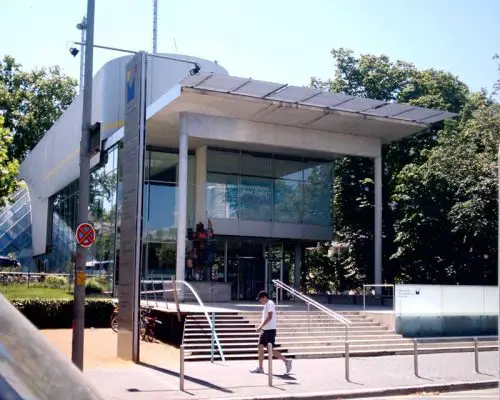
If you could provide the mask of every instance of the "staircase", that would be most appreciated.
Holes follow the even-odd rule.
[[[324,358],[343,357],[345,350],[345,326],[320,311],[301,311],[288,310],[278,312],[276,348],[287,357],[296,358]],[[405,338],[367,317],[360,311],[336,311],[341,315],[351,321],[349,332],[350,354],[354,356],[365,356],[403,354],[413,354],[413,340]],[[231,360],[257,359],[258,334],[255,328],[260,324],[261,312],[236,312],[215,312],[215,328],[226,359]],[[183,341],[186,353],[186,360],[195,361],[211,360],[211,330],[203,313],[194,313],[187,316]],[[471,339],[456,339],[452,341],[443,339],[419,344],[419,353],[462,351],[473,351]],[[492,338],[481,342],[481,349],[494,348],[498,343]],[[214,360],[220,360],[217,347],[214,345]]]

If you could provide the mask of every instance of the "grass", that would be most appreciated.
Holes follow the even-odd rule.
[[[10,285],[0,286],[0,293],[4,295],[9,300],[15,299],[28,298],[42,298],[46,299],[50,298],[57,299],[69,299],[74,298],[72,294],[68,292],[68,289],[60,289],[41,287],[36,287],[24,285],[18,285],[14,284]]]

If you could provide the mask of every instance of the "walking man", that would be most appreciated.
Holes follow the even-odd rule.
[[[287,359],[279,352],[274,349],[276,334],[276,308],[274,302],[269,299],[269,294],[265,291],[260,291],[258,295],[257,299],[263,306],[261,323],[256,332],[260,332],[258,354],[258,359],[259,365],[257,369],[250,372],[255,373],[264,373],[263,367],[264,355],[264,349],[267,348],[269,343],[271,343],[273,347],[273,356],[281,360],[285,363],[287,374],[291,372],[292,366],[292,359]]]

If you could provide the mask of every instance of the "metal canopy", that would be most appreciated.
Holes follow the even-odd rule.
[[[253,98],[267,100],[340,111],[409,122],[428,125],[451,118],[458,115],[454,113],[377,100],[346,95],[341,93],[324,92],[308,88],[231,76],[211,74],[202,74],[184,79],[181,83],[183,87],[243,96]]]

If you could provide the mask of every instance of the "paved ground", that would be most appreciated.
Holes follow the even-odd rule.
[[[437,393],[434,394],[430,393],[423,393],[416,395],[404,396],[386,397],[382,397],[366,399],[364,400],[417,400],[432,399],[453,400],[471,400],[494,399],[500,399],[500,394],[498,389],[491,389],[489,390],[485,390],[469,391],[461,392]]]
[[[268,387],[268,374],[256,375],[247,372],[256,366],[254,361],[233,361],[225,363],[193,362],[185,363],[185,392],[179,392],[179,350],[160,343],[141,343],[140,351],[143,365],[136,365],[116,358],[117,335],[109,329],[86,329],[85,334],[85,374],[93,385],[103,394],[106,400],[142,400],[199,398],[203,399],[272,396],[347,391],[364,391],[376,388],[409,386],[498,379],[498,352],[480,352],[481,375],[474,374],[474,353],[458,353],[420,356],[420,379],[413,376],[413,356],[402,356],[351,358],[351,383],[344,380],[344,359],[305,360],[293,360],[293,372],[288,376],[284,374],[284,365],[276,359],[273,364],[273,387]],[[71,354],[71,330],[47,330],[41,331],[57,348],[69,358]],[[423,393],[415,397],[391,397],[398,399],[417,399],[426,398]],[[476,399],[471,394],[457,398]],[[454,398],[447,394],[440,394],[439,398]],[[485,398],[482,394],[478,399]]]
[[[360,391],[376,388],[474,381],[498,379],[498,352],[486,352],[481,354],[481,365],[483,374],[478,375],[473,372],[473,359],[470,354],[421,355],[420,366],[422,378],[415,378],[412,373],[413,362],[411,356],[402,356],[359,358],[351,358],[351,383],[344,381],[344,364],[342,359],[312,360],[295,360],[293,373],[285,376],[282,362],[274,361],[274,387],[267,386],[268,374],[260,375],[249,374],[249,369],[255,366],[255,362],[241,361],[233,361],[225,364],[195,363],[186,363],[185,393],[179,391],[178,369],[148,364],[125,369],[97,369],[86,372],[87,376],[108,400],[124,400],[131,399],[142,400],[198,398],[228,398],[315,393],[338,391]]]

